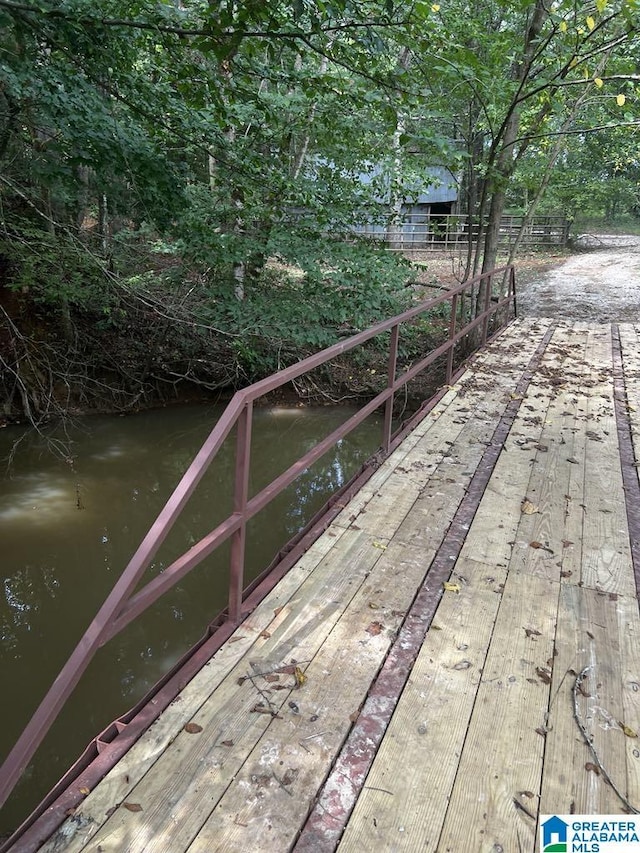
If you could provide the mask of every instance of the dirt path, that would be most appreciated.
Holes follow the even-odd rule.
[[[518,315],[523,316],[555,317],[593,322],[640,322],[640,237],[625,235],[584,235],[576,241],[577,248],[585,250],[569,257],[552,270],[531,276],[520,287],[518,297]]]

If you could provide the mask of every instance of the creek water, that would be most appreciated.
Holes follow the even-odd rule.
[[[12,427],[0,431],[0,458],[8,456],[17,439],[21,440],[10,467],[4,469],[0,494],[0,559],[3,593],[0,597],[0,680],[4,693],[0,731],[0,756],[8,752],[222,411],[220,407],[193,404],[125,417],[92,416],[76,423],[69,432],[71,455],[68,461],[53,455],[41,438]],[[122,713],[129,709],[203,633],[210,620],[226,605],[228,549],[222,547],[99,652],[1,813],[0,836],[13,830],[63,774],[91,738]],[[382,430],[376,415],[304,473],[249,524],[247,548],[247,580],[266,567],[283,544],[299,531],[334,491],[347,480],[378,447]],[[316,408],[265,408],[254,411],[251,493],[258,491],[354,412],[344,407]],[[234,454],[233,432],[143,578],[148,581],[231,512]]]

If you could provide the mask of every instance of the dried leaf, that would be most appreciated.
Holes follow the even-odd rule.
[[[638,736],[637,732],[625,724],[621,721],[618,721],[618,723],[625,735],[630,738],[637,738]]]
[[[232,740],[226,740],[221,742],[222,745],[228,747],[233,747],[234,745],[234,741]]]
[[[529,543],[530,548],[539,549],[545,548],[541,542],[537,541],[533,541]]]
[[[541,632],[535,629],[529,628],[522,628],[525,632],[527,638],[529,638],[533,636],[541,636]]]
[[[565,548],[569,547],[574,544],[574,542],[569,540],[564,539],[563,541],[562,539],[562,544],[563,548]]]
[[[191,722],[184,725],[184,731],[188,733],[193,734],[200,733],[203,729],[201,725]]]
[[[366,628],[366,632],[373,636],[376,636],[380,634],[384,628],[383,624],[377,621],[369,623],[371,624]]]
[[[86,787],[81,787],[79,790],[80,793],[85,796],[89,795],[90,791],[90,789]]]
[[[275,673],[270,673],[264,676],[265,680],[266,681],[270,683],[277,682],[280,680],[280,675],[279,675]]]
[[[294,672],[296,688],[301,688],[305,684],[307,680],[307,676],[303,672],[300,667],[296,666]]]
[[[274,612],[274,616],[278,616],[281,611],[283,610],[283,606],[281,606],[276,608],[275,608],[273,612]]]
[[[588,771],[594,772],[596,775],[600,775],[600,771],[599,767],[595,764],[591,762],[586,762],[585,765],[585,769]]]
[[[254,705],[251,709],[251,713],[269,714],[273,716],[273,712],[270,707],[265,706],[263,702],[259,702]]]
[[[381,550],[386,550],[388,546],[384,543],[378,541],[374,541],[372,546]]]
[[[571,577],[572,573],[572,571],[570,570],[565,570],[560,572],[560,576],[563,578],[566,578]]]
[[[534,504],[526,498],[521,502],[521,513],[528,515],[536,514],[540,511],[538,506]]]
[[[268,639],[271,637],[271,633],[269,631],[265,630],[261,632],[259,636],[264,639]]]
[[[458,593],[461,591],[461,587],[459,584],[445,581],[443,585],[444,590],[451,592]]]
[[[380,609],[380,605],[374,602],[369,602],[369,608],[375,610]]]
[[[124,808],[131,812],[140,812],[143,810],[141,804],[125,802],[121,804]]]
[[[472,667],[472,663],[468,660],[462,660],[453,666],[453,669],[459,671],[468,669]]]
[[[536,667],[536,673],[541,681],[546,684],[551,684],[552,680],[551,676],[551,672],[547,669],[540,667]]]
[[[289,708],[296,714],[299,714],[300,712],[299,706],[293,701],[289,701],[288,704]]]
[[[548,732],[548,731],[545,727],[541,726],[535,729],[535,732],[539,734],[541,736],[545,738]]]
[[[574,457],[570,457],[566,459],[568,460],[567,461],[572,464],[579,464],[579,460]]]
[[[229,638],[230,639],[226,642],[229,644],[235,643],[247,638],[243,637],[245,636],[236,636]]]

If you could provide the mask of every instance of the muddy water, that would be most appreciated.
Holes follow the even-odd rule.
[[[0,598],[0,682],[3,686],[0,755],[5,756],[222,410],[204,406],[190,406],[127,417],[95,417],[75,426],[71,434],[73,463],[54,458],[40,440],[24,439],[8,474],[4,472],[0,497],[0,563],[3,588]],[[132,706],[204,631],[205,626],[226,603],[226,553],[213,555],[147,612],[99,652],[1,816],[0,835],[12,830],[69,766],[89,740],[108,723]],[[340,485],[347,480],[380,443],[380,422],[374,418],[299,478],[284,494],[250,523],[247,559],[249,575],[258,573]],[[354,412],[346,408],[257,410],[254,420],[252,490],[253,494]],[[226,448],[204,479],[147,573],[148,581],[230,512],[234,454],[232,446]],[[0,459],[21,434],[15,427],[0,431]]]
[[[628,235],[583,235],[577,242],[580,253],[571,256],[556,268],[537,277],[522,288],[518,296],[518,313],[522,316],[543,316],[598,323],[625,322],[637,322],[640,317],[640,238]]]

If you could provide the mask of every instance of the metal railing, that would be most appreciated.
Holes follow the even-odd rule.
[[[243,617],[244,565],[247,523],[312,464],[380,407],[384,406],[382,449],[387,454],[394,438],[393,425],[394,398],[397,392],[439,359],[446,359],[445,382],[449,384],[453,374],[455,349],[472,340],[474,350],[480,349],[491,335],[508,322],[515,310],[515,270],[509,266],[481,275],[384,322],[336,344],[236,393],[228,405],[147,534],[0,769],[0,806],[5,802],[97,650],[138,616],[223,543],[230,538],[229,595],[227,617],[218,630],[229,632]],[[339,356],[385,333],[390,333],[386,387],[344,423],[255,495],[249,495],[253,404],[256,400]],[[235,426],[236,430],[235,481],[232,513],[157,576],[135,593],[138,583],[216,455]],[[442,307],[446,306],[448,333],[446,340],[402,373],[397,375],[400,328]]]

